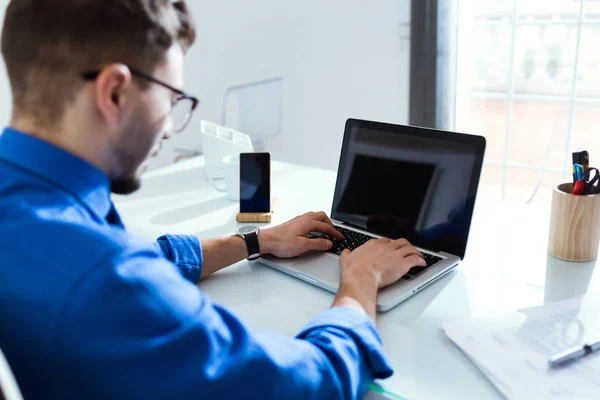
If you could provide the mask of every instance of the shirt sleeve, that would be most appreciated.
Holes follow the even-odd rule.
[[[88,276],[82,277],[68,298],[56,326],[58,334],[55,357],[57,364],[70,378],[78,397],[182,399],[201,398],[320,399],[361,399],[372,379],[389,377],[392,371],[383,352],[381,341],[370,318],[349,308],[337,308],[324,312],[308,324],[296,338],[250,329],[223,307],[214,304],[197,287],[181,277],[177,270],[154,250],[150,249],[119,256],[91,269]]]
[[[202,271],[203,259],[203,255],[200,241],[198,237],[193,235],[165,235],[157,238],[157,245],[167,259],[177,266],[184,277],[192,283],[196,284],[200,279]]]

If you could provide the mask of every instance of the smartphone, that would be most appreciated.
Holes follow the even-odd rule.
[[[270,153],[240,153],[240,213],[269,213],[271,210],[271,157]]]

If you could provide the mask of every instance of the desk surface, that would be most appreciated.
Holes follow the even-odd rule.
[[[394,376],[381,384],[387,390],[411,399],[463,399],[465,394],[477,399],[498,399],[503,398],[472,363],[446,338],[441,329],[442,323],[451,320],[488,315],[498,312],[534,306],[578,296],[590,291],[600,291],[600,273],[594,270],[595,262],[569,263],[546,255],[550,208],[517,204],[479,202],[476,207],[466,258],[455,271],[391,311],[379,315],[377,324],[395,371]],[[223,194],[215,191],[205,178],[202,157],[146,174],[141,192],[125,197],[115,196],[115,201],[129,230],[152,240],[165,233],[198,234],[202,239],[231,234],[237,229],[237,203],[227,200]],[[199,285],[214,301],[226,306],[252,327],[294,336],[309,319],[329,307],[334,297],[330,293],[257,263],[250,264],[244,261],[203,280]],[[277,224],[306,211],[315,210],[330,211],[335,183],[335,172],[274,162],[272,169],[273,196],[281,200],[280,209],[272,223]]]

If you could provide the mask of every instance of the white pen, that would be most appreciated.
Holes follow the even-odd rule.
[[[555,368],[567,363],[569,363],[600,350],[600,341],[590,344],[583,345],[582,347],[577,347],[558,354],[550,358],[549,363],[550,368]]]

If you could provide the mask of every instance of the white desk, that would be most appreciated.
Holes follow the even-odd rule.
[[[589,291],[600,291],[600,273],[594,270],[594,263],[569,263],[552,258],[546,254],[549,210],[532,206],[497,203],[477,205],[471,231],[466,258],[455,271],[391,311],[379,315],[378,327],[395,371],[394,376],[382,383],[385,389],[411,399],[501,399],[500,395],[481,373],[443,334],[440,327],[444,321],[486,315],[500,311],[529,307],[577,296]],[[147,174],[141,192],[128,197],[114,197],[117,205],[129,230],[153,240],[164,233],[196,234],[206,238],[230,234],[236,230],[237,203],[229,201],[220,193],[216,192],[204,178],[202,157]],[[333,300],[332,294],[257,263],[242,262],[202,281],[199,286],[215,301],[228,307],[252,327],[276,331],[293,337],[309,319],[328,308]],[[272,169],[273,196],[281,199],[281,209],[274,219],[276,224],[309,210],[330,211],[336,177],[333,172],[274,162]]]

